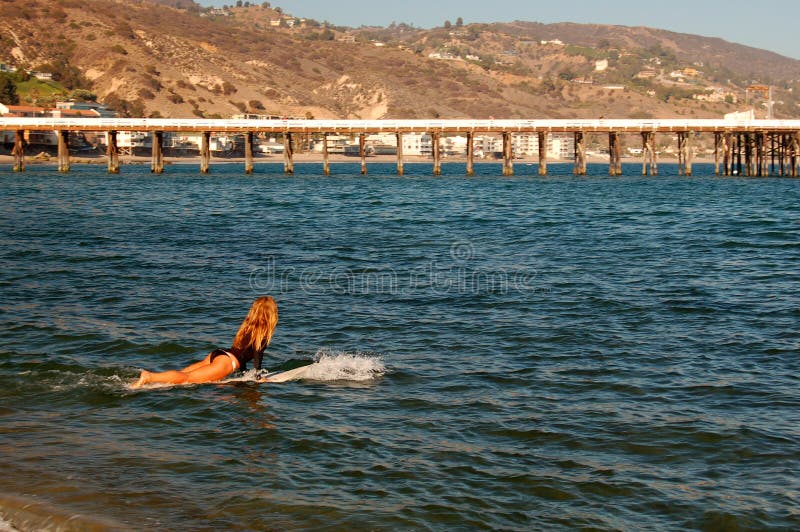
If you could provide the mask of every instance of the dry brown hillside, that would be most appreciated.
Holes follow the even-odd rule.
[[[234,8],[227,13],[206,11],[190,1],[40,0],[0,0],[0,62],[56,72],[70,88],[89,88],[103,100],[133,115],[185,117],[200,116],[229,116],[240,112],[300,116],[355,118],[492,117],[714,117],[743,107],[744,87],[751,82],[770,82],[776,86],[778,116],[800,116],[797,97],[800,62],[722,41],[647,29],[568,25],[546,26],[528,23],[459,26],[422,30],[406,27],[346,29],[325,27],[312,20],[302,21],[262,5]],[[749,55],[764,62],[765,68],[738,72],[732,68],[730,58]],[[689,79],[673,79],[667,75],[673,68],[694,68],[702,73]],[[691,96],[712,90],[730,95],[719,102],[694,100]],[[658,79],[633,80],[636,73],[649,69],[658,72]],[[609,60],[608,69],[596,71],[597,61]],[[564,44],[541,44],[542,40],[559,40]]]

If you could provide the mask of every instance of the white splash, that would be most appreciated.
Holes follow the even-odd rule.
[[[386,372],[386,368],[380,356],[362,353],[337,352],[326,349],[321,349],[314,356],[315,361],[303,375],[303,379],[319,381],[369,381],[383,376]]]

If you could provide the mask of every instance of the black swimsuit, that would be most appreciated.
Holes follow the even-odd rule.
[[[244,351],[236,350],[232,348],[228,350],[220,349],[218,348],[211,352],[210,362],[213,362],[216,357],[223,356],[233,355],[238,362],[239,370],[244,371],[246,370],[246,363],[251,360],[253,360],[254,369],[261,369],[261,363],[263,351],[256,352],[252,349],[248,349]]]

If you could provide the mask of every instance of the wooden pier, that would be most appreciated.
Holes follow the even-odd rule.
[[[608,134],[609,175],[622,175],[621,135],[637,135],[641,137],[643,174],[658,175],[658,135],[676,136],[679,174],[691,176],[696,138],[704,133],[714,136],[714,166],[716,175],[763,176],[799,176],[800,172],[800,120],[604,120],[313,120],[151,119],[54,118],[32,118],[0,117],[0,130],[14,131],[15,138],[12,150],[14,171],[25,171],[25,133],[32,131],[54,131],[58,139],[58,170],[64,173],[71,170],[68,144],[70,132],[107,132],[108,173],[120,172],[117,134],[122,131],[149,132],[153,137],[151,171],[157,174],[164,172],[163,141],[165,132],[201,133],[201,143],[199,148],[201,173],[209,173],[211,133],[244,135],[244,171],[249,174],[254,171],[254,137],[260,133],[283,137],[285,174],[294,174],[295,137],[307,140],[311,134],[323,139],[323,172],[330,175],[328,134],[358,136],[361,173],[368,174],[366,135],[378,133],[394,133],[397,141],[397,175],[404,175],[403,134],[430,134],[432,142],[433,175],[442,173],[442,139],[449,135],[466,135],[466,175],[474,175],[475,134],[499,135],[502,140],[502,172],[505,177],[514,175],[513,135],[538,135],[538,175],[547,175],[548,164],[546,147],[549,134],[572,134],[574,141],[574,174],[585,175],[587,170],[586,149],[587,136],[591,134]]]

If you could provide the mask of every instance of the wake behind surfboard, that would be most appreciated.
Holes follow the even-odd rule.
[[[291,369],[266,372],[259,370],[250,370],[216,382],[218,384],[253,383],[268,383],[273,384],[293,382],[302,380],[320,382],[339,382],[344,381],[359,382],[370,381],[381,377],[387,371],[380,356],[358,353],[335,352],[327,350],[319,350],[312,360],[297,360],[289,361],[281,366]],[[139,388],[127,388],[143,390],[188,385],[160,384],[149,384]],[[299,363],[303,365],[297,367],[292,367]]]

